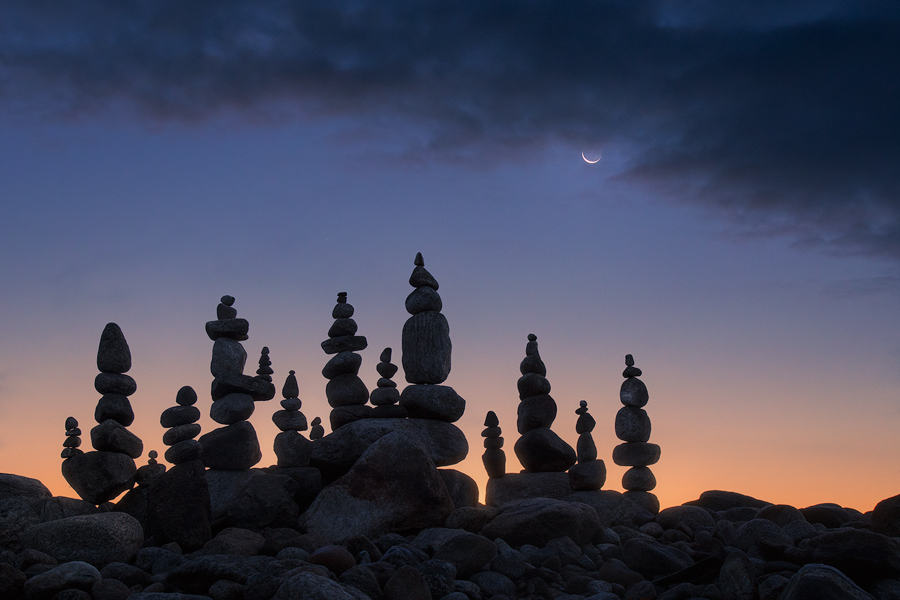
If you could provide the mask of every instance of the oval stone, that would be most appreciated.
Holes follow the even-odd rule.
[[[624,466],[649,466],[655,464],[659,460],[661,452],[660,448],[657,444],[638,442],[631,442],[617,445],[613,451],[613,460],[617,465]]]
[[[134,415],[133,410],[128,399],[125,395],[117,394],[106,394],[100,398],[97,404],[94,416],[96,422],[100,423],[108,419],[112,419],[126,427],[132,424],[134,420]]]
[[[549,394],[551,387],[550,382],[543,376],[536,373],[527,373],[518,379],[517,384],[520,399],[524,399],[530,397],[540,395]]]
[[[623,406],[618,412],[616,416],[615,427],[615,432],[618,438],[626,442],[647,442],[651,434],[651,422],[645,410],[631,406]]]
[[[166,431],[163,436],[163,443],[168,446],[173,446],[183,441],[194,439],[201,431],[201,425],[194,423],[174,427]]]
[[[424,286],[416,288],[406,299],[405,307],[409,314],[413,315],[427,311],[440,311],[442,308],[442,301],[437,291],[430,287]]]
[[[252,397],[247,394],[233,393],[225,396],[213,402],[210,412],[210,417],[216,422],[225,425],[231,425],[248,419],[254,413],[255,405]]]
[[[201,414],[198,408],[194,406],[177,406],[164,410],[160,417],[160,423],[163,428],[168,428],[197,422],[200,418]]]
[[[654,475],[648,467],[634,467],[626,471],[623,476],[622,483],[623,488],[630,491],[651,491],[655,488],[657,483]]]
[[[135,380],[131,377],[125,374],[109,373],[99,373],[95,378],[94,384],[96,391],[102,394],[120,394],[125,396],[129,396],[134,394],[137,388]]]
[[[624,405],[629,406],[642,407],[646,405],[649,399],[649,395],[645,385],[640,379],[634,378],[628,378],[622,384],[620,390],[620,400]]]

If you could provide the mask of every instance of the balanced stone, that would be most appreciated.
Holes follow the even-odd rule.
[[[406,298],[405,307],[408,313],[413,315],[427,311],[435,311],[440,312],[442,309],[442,301],[440,296],[437,291],[430,287],[423,286],[417,288]]]
[[[322,342],[321,347],[326,354],[334,354],[346,351],[359,351],[364,350],[367,346],[367,339],[363,336],[340,336],[342,337],[330,338]]]
[[[517,383],[520,399],[524,399],[533,396],[550,394],[551,386],[546,377],[536,373],[527,373],[520,377]]]
[[[274,443],[274,450],[277,457],[277,466],[281,468],[304,468],[308,466],[312,448],[312,442],[297,432],[306,430],[308,426],[305,415],[299,411],[303,403],[298,399],[299,387],[294,370],[290,370],[282,390],[282,395],[286,398],[280,402],[284,409],[273,414],[272,419],[275,424],[282,432],[276,436]]]
[[[557,405],[553,398],[548,394],[542,394],[523,399],[519,404],[517,411],[517,430],[521,435],[533,429],[544,427],[550,427],[554,421],[557,415]]]
[[[329,418],[332,432],[343,426],[358,420],[371,418],[374,410],[372,406],[355,404],[357,405],[345,405],[336,407],[329,413]]]
[[[199,440],[203,450],[203,462],[209,469],[230,470],[243,470],[251,468],[260,461],[262,457],[257,436],[254,428],[247,420],[238,422],[206,433]]]
[[[357,375],[361,366],[362,360],[361,356],[351,351],[342,351],[333,356],[328,362],[322,370],[322,375],[327,379],[331,379],[339,375],[346,374]]]
[[[354,312],[354,307],[346,302],[347,296],[347,292],[339,292],[338,295],[337,303],[332,312],[332,318],[334,319],[349,318],[353,316]]]
[[[579,437],[576,443],[576,452],[579,462],[593,461],[597,459],[598,454],[596,446],[590,433],[582,433]]]
[[[94,417],[96,422],[100,423],[108,419],[112,419],[127,427],[134,421],[134,413],[130,402],[126,396],[121,394],[104,394],[99,400],[95,409]]]
[[[295,397],[289,397],[283,399],[280,404],[284,410],[291,411],[295,411],[299,410],[302,406],[302,402],[299,398]],[[293,371],[290,372],[293,373]]]
[[[219,337],[214,343],[210,368],[211,374],[215,377],[226,374],[242,374],[247,358],[247,352],[239,341],[225,337]]]
[[[164,455],[166,460],[172,464],[176,465],[199,459],[202,457],[202,446],[199,441],[192,439],[188,439],[177,442],[165,451]]]
[[[154,450],[148,452],[148,464],[137,469],[135,481],[138,486],[145,486],[149,485],[166,471],[166,466],[157,462],[158,453]]]
[[[195,423],[200,419],[201,415],[199,410],[194,406],[177,406],[166,409],[160,416],[160,423],[162,427],[168,428]]]
[[[514,447],[515,452],[524,469],[529,473],[536,472],[565,471],[576,462],[577,457],[574,449],[548,428],[538,428],[523,434],[516,443]]]
[[[449,386],[433,385],[410,385],[405,388],[400,397],[400,405],[405,408],[410,418],[419,418],[439,420],[451,423],[456,421],[463,415],[465,408],[465,400],[459,396],[455,390]]]
[[[656,481],[655,477],[650,469],[646,467],[633,467],[623,474],[622,484],[625,489],[631,491],[644,491],[648,492],[652,490],[656,487]]]
[[[426,311],[411,316],[404,325],[402,332],[402,345],[403,349],[402,362],[407,382],[414,384],[440,384],[446,380],[451,370],[451,357],[452,345],[449,334],[449,325],[445,316],[438,311]]]
[[[486,439],[484,440],[485,451],[482,458],[488,477],[494,479],[503,477],[506,473],[506,459],[505,452],[501,449],[503,445],[502,431],[499,425],[499,420],[493,411],[489,411],[484,422],[485,428],[481,435]]]
[[[108,452],[117,452],[128,455],[132,458],[137,458],[143,453],[143,443],[139,438],[113,419],[107,419],[91,430],[91,439],[93,447],[97,450]]]
[[[391,360],[392,349],[388,347],[384,349],[380,357],[380,362],[376,366],[376,370],[381,376],[377,382],[377,388],[371,392],[369,400],[376,407],[380,406],[389,407],[399,402],[401,397],[396,383],[390,379],[396,374],[398,367],[390,362]],[[401,407],[396,407],[381,411],[376,415],[373,411],[373,417],[385,417],[389,414],[396,416],[400,416],[400,410],[396,409],[402,409],[402,416],[406,417],[406,409]]]
[[[358,329],[357,323],[351,318],[337,318],[334,322],[328,332],[328,337],[332,338],[344,336],[351,336],[355,335]]]
[[[353,405],[362,405],[367,402],[369,395],[368,389],[362,381],[357,375],[347,373],[347,374],[338,375],[331,379],[326,385],[326,397],[330,406],[335,407]]]
[[[601,460],[591,460],[584,462],[580,462],[569,468],[568,472],[569,480],[569,484],[572,490],[577,491],[588,491],[601,489],[606,479],[606,470],[605,463]]]
[[[195,404],[197,400],[197,396],[196,393],[191,386],[184,386],[176,393],[176,403],[181,406],[191,406]]]
[[[274,412],[272,419],[274,423],[281,431],[304,431],[308,429],[307,419],[303,414],[296,410],[290,411],[284,410]]]
[[[211,396],[213,400],[217,400],[231,393],[244,393],[250,395],[254,401],[265,401],[270,400],[275,396],[276,390],[274,385],[270,382],[260,378],[247,375],[230,373],[218,376],[213,381],[211,385]]]
[[[128,375],[115,373],[99,373],[95,378],[94,384],[96,391],[102,394],[120,394],[126,396],[134,394],[137,388],[135,380]]]
[[[62,472],[69,485],[85,500],[93,504],[101,504],[115,498],[120,494],[132,488],[135,482],[136,467],[132,458],[123,453],[96,451],[77,455],[67,459],[62,464]]]
[[[235,300],[235,298],[229,295],[222,296],[221,303],[217,306],[217,319],[224,320],[233,319],[237,317],[237,310],[232,307]]]
[[[435,278],[428,272],[424,265],[424,260],[421,252],[418,252],[414,260],[415,267],[410,277],[409,282],[410,285],[415,288],[422,287],[429,287],[436,291],[439,289],[439,285]]]
[[[254,413],[255,405],[252,397],[246,394],[234,393],[225,396],[213,402],[210,412],[210,416],[215,422],[226,425],[230,425],[247,419]]]
[[[651,423],[646,411],[641,408],[630,406],[623,406],[617,413],[615,424],[615,431],[618,438],[626,442],[648,442],[651,432]]]
[[[125,373],[133,366],[129,347],[119,326],[115,323],[108,323],[102,332],[98,350],[97,361],[98,370],[105,373]]]
[[[309,462],[312,451],[312,442],[296,431],[292,430],[285,430],[275,436],[274,445],[274,451],[277,457],[277,465],[282,468],[299,467],[307,467]]]
[[[649,466],[658,462],[661,452],[660,448],[657,444],[649,443],[632,442],[618,445],[613,450],[613,460],[617,465],[624,466]]]
[[[528,342],[526,345],[526,356],[520,364],[520,373],[523,375],[530,373],[535,373],[541,376],[546,376],[546,367],[540,357],[538,347],[536,334],[528,334]]]
[[[195,439],[194,438],[201,433],[201,426],[195,423],[175,426],[166,431],[163,436],[163,443],[168,446],[172,446],[182,441]]]
[[[324,429],[321,425],[321,417],[315,417],[311,423],[310,436],[310,440],[316,440],[321,439],[324,435]]]
[[[207,334],[211,340],[216,340],[222,337],[226,337],[238,341],[243,341],[248,339],[249,323],[246,319],[235,318],[233,319],[225,319],[207,322],[205,328]]]

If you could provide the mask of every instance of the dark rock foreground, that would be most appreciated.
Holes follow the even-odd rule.
[[[800,508],[773,504],[734,492],[712,491],[685,505],[667,508],[654,515],[614,491],[584,491],[561,498],[525,498],[496,506],[455,506],[436,471],[427,481],[405,482],[401,472],[381,490],[366,490],[366,477],[382,478],[364,460],[341,486],[328,493],[346,495],[346,514],[328,514],[323,501],[289,524],[267,516],[268,524],[245,519],[240,528],[218,520],[211,539],[194,552],[146,535],[139,520],[109,503],[97,507],[81,500],[53,496],[38,480],[0,473],[0,597],[4,600],[344,600],[510,600],[514,598],[566,600],[688,600],[763,600],[900,599],[900,496],[881,501],[869,514],[831,504]],[[401,507],[388,515],[378,498],[390,497],[392,486],[411,485],[424,494],[421,506]],[[280,490],[288,479],[254,470],[261,487],[268,476]],[[409,460],[427,456],[427,450],[414,443],[408,447]],[[387,438],[370,452],[374,466],[380,448],[389,447]]]

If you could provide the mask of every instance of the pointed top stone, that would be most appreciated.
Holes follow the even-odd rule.
[[[236,299],[232,296],[228,295],[224,295],[221,299],[221,303],[229,307],[230,307],[234,304],[235,300]]]
[[[495,427],[499,426],[499,419],[493,411],[487,411],[486,418],[484,424],[487,427]]]
[[[537,341],[537,337],[535,334],[531,333],[527,335],[529,343],[530,342],[534,342]]]
[[[380,361],[388,363],[391,361],[392,355],[392,348],[388,347],[383,350],[380,356]]]
[[[414,263],[416,266],[424,266],[424,260],[422,255],[421,252],[418,252],[415,258]]]
[[[526,356],[520,364],[520,371],[523,376],[529,373],[535,373],[543,377],[546,377],[546,367],[541,358],[538,349],[538,344],[536,335],[532,333],[528,335],[528,341],[526,345]]]
[[[295,376],[295,372],[291,370],[288,375],[282,390],[282,394],[284,398],[297,398],[299,395],[299,390],[298,383]]]
[[[439,285],[435,278],[425,268],[423,259],[421,253],[418,253],[416,257],[415,264],[416,265],[410,277],[409,282],[411,286],[415,288],[424,287],[430,287],[436,291],[439,289]]]
[[[632,355],[630,354],[626,354],[625,358],[625,362],[626,366],[634,366],[634,359]]]
[[[100,372],[121,374],[127,372],[132,366],[130,350],[122,332],[119,326],[115,323],[108,323],[101,334],[97,358],[97,365]]]
[[[66,419],[65,423],[65,427],[66,431],[74,429],[78,427],[78,421],[73,417],[71,416]]]

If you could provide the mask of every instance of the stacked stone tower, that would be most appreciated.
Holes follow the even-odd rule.
[[[281,391],[284,398],[281,402],[282,410],[276,411],[271,418],[281,432],[274,439],[274,449],[277,459],[277,466],[282,468],[303,467],[308,467],[313,443],[298,432],[308,430],[307,417],[299,410],[303,404],[299,397],[299,389],[294,370],[291,370]]]
[[[578,463],[572,466],[568,471],[570,487],[575,491],[589,491],[601,489],[606,479],[606,469],[604,461],[597,459],[597,449],[591,434],[596,424],[594,418],[588,413],[587,401],[581,401],[580,406],[575,413],[579,415],[576,425],[576,432],[579,436],[576,446]]]
[[[134,414],[128,398],[136,391],[136,381],[125,373],[131,368],[131,356],[129,347],[119,326],[114,323],[108,323],[102,332],[97,355],[97,365],[100,372],[95,379],[95,389],[102,394],[95,411],[95,419],[98,424],[91,431],[91,439],[95,452],[64,452],[63,475],[75,491],[86,501],[97,504],[111,500],[123,492],[132,488],[135,482],[136,466],[133,460],[143,453],[143,442],[126,428],[134,421]],[[67,434],[77,429],[77,421],[72,418],[66,422]],[[81,439],[76,435],[69,435],[70,440]],[[73,440],[73,449],[78,449]]]
[[[264,401],[272,399],[276,393],[274,385],[261,376],[254,377],[242,374],[248,356],[240,342],[248,339],[249,322],[237,317],[237,311],[233,307],[234,297],[225,295],[217,308],[217,320],[206,323],[206,333],[214,343],[210,368],[214,378],[211,388],[213,404],[210,411],[211,419],[225,426],[207,433],[200,438],[203,462],[210,469],[236,471],[248,469],[257,464],[262,457],[255,428],[246,420],[254,413],[255,401]]]
[[[504,441],[502,437],[502,431],[499,425],[499,420],[493,411],[489,411],[484,422],[485,427],[481,436],[485,438],[484,443],[485,451],[482,457],[484,466],[489,478],[494,479],[505,477],[506,472],[506,458],[505,453],[502,449]]]
[[[452,387],[440,385],[448,378],[451,368],[451,354],[452,346],[449,334],[449,325],[445,316],[441,313],[442,301],[438,293],[439,283],[425,268],[422,253],[417,253],[409,283],[414,289],[405,302],[406,310],[412,315],[405,323],[402,332],[402,362],[407,382],[413,385],[406,387],[401,394],[400,405],[405,408],[410,418],[430,419],[453,423],[464,414],[465,402]]]
[[[347,292],[339,292],[337,298],[337,303],[332,312],[332,316],[335,320],[328,332],[329,339],[323,341],[321,345],[326,354],[334,354],[322,370],[323,376],[329,380],[326,386],[326,398],[333,409],[330,414],[330,419],[332,431],[354,421],[371,416],[372,407],[366,405],[369,395],[368,389],[358,375],[363,357],[355,353],[368,347],[366,337],[356,335],[358,327],[353,317],[354,309],[347,301]]]
[[[625,356],[626,368],[623,373],[625,379],[620,390],[620,400],[624,406],[616,413],[615,430],[617,437],[625,443],[615,446],[613,453],[613,460],[617,465],[632,467],[623,475],[622,484],[626,497],[655,514],[659,512],[659,502],[656,496],[650,492],[656,487],[656,479],[649,467],[660,459],[660,446],[648,442],[651,432],[651,422],[644,408],[650,398],[645,384],[638,378],[643,372],[635,366],[633,356],[629,354]]]
[[[408,415],[406,409],[398,404],[400,397],[396,382],[391,379],[396,373],[398,368],[395,364],[391,363],[392,349],[389,347],[384,349],[380,357],[380,361],[376,368],[380,376],[376,389],[370,393],[370,403],[375,406],[371,414],[372,418],[404,418]]]
[[[564,472],[576,462],[577,458],[575,450],[550,429],[557,414],[557,405],[549,393],[552,387],[546,377],[546,368],[539,355],[537,337],[533,334],[529,334],[525,357],[520,365],[521,376],[517,382],[520,400],[518,411],[517,428],[521,436],[514,446],[515,452],[526,473],[551,472]]]
[[[195,405],[197,401],[197,393],[189,386],[184,386],[176,393],[176,406],[165,410],[160,416],[160,424],[169,430],[163,435],[163,443],[170,448],[165,453],[165,459],[174,465],[180,464],[201,458],[202,446],[195,438],[200,434],[201,426],[197,423],[201,415]]]

